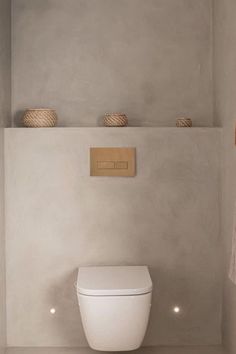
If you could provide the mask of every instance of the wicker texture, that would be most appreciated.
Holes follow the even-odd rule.
[[[48,109],[27,109],[24,114],[23,119],[23,124],[27,127],[52,127],[56,125],[57,121],[57,115],[55,111],[56,110]]]
[[[176,126],[179,127],[192,127],[192,120],[189,118],[180,118],[176,120]]]
[[[106,113],[104,119],[104,125],[110,127],[120,127],[127,126],[128,124],[128,119],[126,115],[121,113]]]

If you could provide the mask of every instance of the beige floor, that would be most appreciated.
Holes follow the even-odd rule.
[[[201,347],[156,347],[142,348],[138,351],[134,351],[133,353],[138,354],[197,354],[228,354],[220,347],[211,346],[209,347]],[[78,348],[80,349],[72,348],[45,348],[8,348],[6,353],[9,354],[87,354],[102,353],[100,352],[96,352],[88,348]]]

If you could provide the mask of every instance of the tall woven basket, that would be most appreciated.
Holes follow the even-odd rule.
[[[52,127],[56,126],[57,120],[57,115],[55,110],[42,108],[43,109],[27,109],[24,114],[23,117],[23,122],[24,126],[29,127],[36,127],[34,128],[41,127]]]

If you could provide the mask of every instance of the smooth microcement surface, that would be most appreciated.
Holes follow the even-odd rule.
[[[75,284],[78,266],[97,265],[148,265],[154,285],[150,322],[144,345],[200,345],[221,344],[221,265],[219,253],[219,160],[220,128],[65,128],[31,129],[5,129],[6,197],[6,222],[7,242],[6,246],[7,272],[7,325],[9,346],[87,346],[82,328],[76,294]],[[136,147],[137,163],[137,177],[89,177],[89,147]],[[180,313],[173,313],[176,306],[180,308]],[[50,314],[52,308],[57,312]]]
[[[236,2],[232,0],[223,1],[219,0],[214,0],[214,45],[215,49],[214,54],[215,96],[215,111],[216,123],[222,126],[222,157],[223,159],[222,168],[222,244],[224,253],[225,265],[225,281],[223,321],[223,327],[224,341],[232,354],[236,354],[236,286],[228,278],[231,249],[231,242],[233,234],[233,221],[236,216],[236,158],[235,133],[235,127],[236,121],[235,117],[236,107],[235,101],[236,89],[236,49],[235,45],[236,41]]]
[[[195,346],[191,347],[187,346],[183,347],[178,347],[173,346],[169,347],[147,347],[143,348],[143,347],[133,353],[138,354],[227,354],[221,346]],[[96,354],[94,353],[101,354],[109,354],[109,352],[101,352],[95,351],[89,348],[27,348],[8,348],[6,354]],[[123,354],[128,354],[131,352],[123,352]]]
[[[10,63],[11,59],[10,50],[10,18],[11,14],[10,7],[10,1],[6,0],[0,0],[0,354],[3,354],[6,343],[6,315],[5,292],[5,248],[4,225],[4,155],[3,153],[4,141],[3,127],[10,124],[10,73],[11,64]]]
[[[59,118],[59,124],[65,126],[100,126],[105,112],[123,112],[127,114],[131,125],[140,126],[174,126],[177,117],[190,116],[196,126],[209,126],[213,124],[212,109],[212,15],[211,0],[57,0],[12,0],[12,46],[13,50],[12,63],[13,76],[12,101],[13,123],[17,126],[21,124],[20,118],[24,109],[30,107],[51,107],[57,110]]]

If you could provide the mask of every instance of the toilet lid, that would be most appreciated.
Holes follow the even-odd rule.
[[[77,284],[77,289],[78,293],[86,295],[95,296],[102,296],[129,295],[136,295],[148,293],[152,291],[152,283],[149,272],[147,266],[103,266],[99,267],[83,267],[79,268]]]

